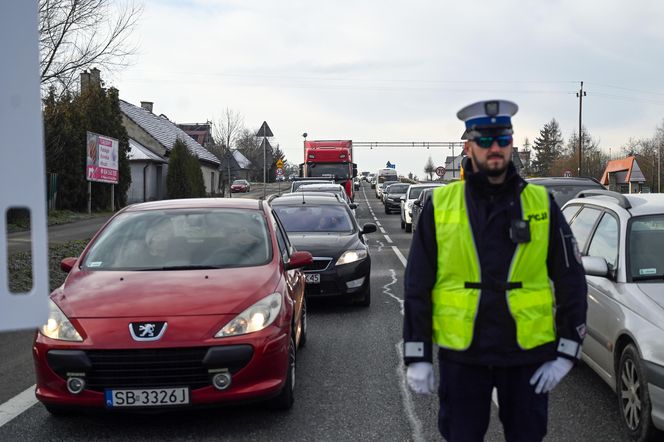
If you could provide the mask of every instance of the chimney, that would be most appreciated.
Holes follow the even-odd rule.
[[[89,87],[90,81],[90,75],[91,74],[86,71],[80,73],[80,91],[81,92],[85,90]]]
[[[100,70],[95,67],[90,70],[90,79],[92,83],[101,86],[100,71]]]
[[[145,109],[150,112],[152,113],[153,111],[153,102],[147,101],[141,101],[140,104],[141,104],[141,108]]]

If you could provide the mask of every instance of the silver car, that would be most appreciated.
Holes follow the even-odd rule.
[[[583,191],[563,207],[563,213],[570,225],[578,244],[588,283],[587,335],[583,344],[582,359],[616,391],[624,428],[632,440],[664,440],[664,416],[664,194],[638,194],[624,195],[609,191],[592,189]]]

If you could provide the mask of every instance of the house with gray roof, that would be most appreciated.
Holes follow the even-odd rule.
[[[129,160],[131,176],[131,184],[127,193],[127,203],[131,204],[162,199],[165,195],[165,190],[163,187],[163,178],[164,170],[167,166],[168,161],[164,158],[154,153],[139,143],[135,140],[130,138],[129,143],[130,148],[126,158]]]
[[[137,148],[136,159],[130,160],[144,165],[146,159],[137,157],[154,155],[165,162],[159,164],[154,158],[150,158],[151,164],[155,167],[154,174],[149,173],[149,180],[155,179],[154,183],[146,184],[145,192],[141,193],[143,188],[129,190],[135,195],[140,195],[147,200],[154,199],[162,199],[166,197],[166,180],[168,165],[168,156],[176,140],[181,139],[186,145],[190,152],[198,158],[203,176],[207,194],[212,194],[217,191],[219,184],[219,168],[221,161],[171,121],[163,114],[159,115],[153,114],[153,102],[141,102],[141,107],[137,106],[120,99],[120,106],[123,116],[123,122],[130,139],[134,140],[134,145],[139,146],[144,149]],[[143,186],[143,174],[137,184],[137,186]],[[132,182],[132,187],[136,183]]]

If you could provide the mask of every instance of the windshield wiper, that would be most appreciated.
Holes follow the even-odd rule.
[[[641,275],[639,276],[633,276],[632,279],[634,281],[658,280],[664,280],[664,275]]]

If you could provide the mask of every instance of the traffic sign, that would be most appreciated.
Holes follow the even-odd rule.
[[[444,168],[446,167],[440,166],[435,169],[436,176],[442,177],[445,173],[446,169]]]
[[[264,121],[261,127],[255,136],[260,137],[273,137],[273,134],[266,122]]]
[[[285,163],[281,160],[283,159],[278,159],[276,163],[276,167],[279,168],[283,168],[284,164]]]
[[[563,176],[566,177],[572,177],[572,172],[570,170],[566,170],[565,172],[564,170]]]
[[[282,168],[278,168],[276,169],[276,173],[278,176],[282,176],[284,173],[283,169]]]

